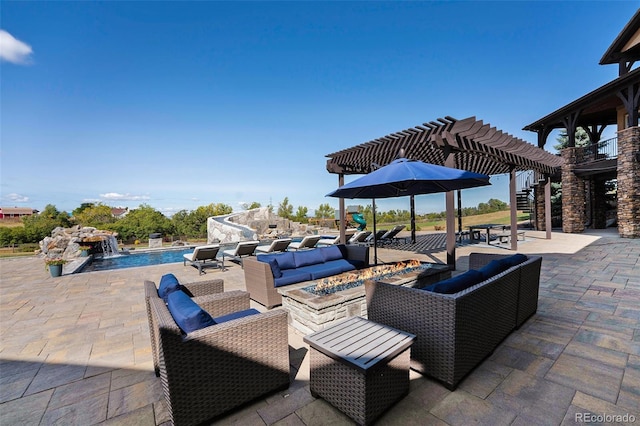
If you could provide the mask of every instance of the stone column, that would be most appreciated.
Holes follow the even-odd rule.
[[[636,126],[622,130],[618,132],[617,186],[618,214],[618,231],[621,237],[626,238],[640,238],[640,128]]]
[[[584,180],[575,175],[574,171],[576,164],[576,147],[562,149],[562,157],[564,161],[562,167],[562,222],[563,232],[568,233],[580,233],[584,231],[585,215],[585,189]]]
[[[535,202],[534,206],[535,212],[535,229],[539,231],[545,231],[546,229],[545,218],[546,220],[545,209],[545,196],[544,192],[545,186],[540,184],[534,186],[534,196]]]

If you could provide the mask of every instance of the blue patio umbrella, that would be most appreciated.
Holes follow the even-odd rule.
[[[376,232],[375,209],[375,198],[387,198],[445,192],[461,189],[490,185],[490,176],[473,172],[403,158],[399,158],[386,165],[331,192],[327,196],[342,198],[373,199],[374,237]],[[377,263],[377,241],[374,240],[375,263]]]
[[[364,176],[344,185],[327,195],[328,196],[343,198],[387,198],[445,192],[455,190],[490,185],[488,175],[456,169],[404,158],[400,158]]]

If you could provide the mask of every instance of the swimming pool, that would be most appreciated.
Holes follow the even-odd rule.
[[[130,254],[115,257],[105,258],[95,257],[91,263],[83,267],[81,272],[90,272],[135,267],[182,262],[184,254],[193,253],[194,247],[184,249],[162,250],[137,253],[134,252]]]

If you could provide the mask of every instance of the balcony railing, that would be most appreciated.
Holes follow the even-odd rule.
[[[576,149],[576,163],[583,163],[604,160],[616,159],[618,155],[617,138],[612,138],[607,140],[581,147]]]

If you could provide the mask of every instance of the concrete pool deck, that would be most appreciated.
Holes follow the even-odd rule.
[[[640,424],[640,239],[622,239],[610,231],[573,234],[553,233],[552,240],[544,240],[544,232],[527,231],[527,242],[519,244],[519,252],[543,255],[538,313],[514,332],[451,393],[438,383],[411,371],[410,393],[383,416],[377,424],[487,424],[575,424],[575,420],[590,415],[636,415],[636,424]],[[58,424],[161,425],[169,422],[159,378],[154,376],[142,283],[146,278],[157,282],[163,273],[174,272],[182,282],[218,278],[225,280],[225,290],[245,289],[241,266],[230,261],[227,271],[212,270],[199,277],[197,269],[180,263],[77,274],[51,278],[38,257],[0,259],[0,425],[33,425]],[[302,335],[290,328],[289,337],[292,382],[288,390],[270,395],[218,418],[213,424],[272,425],[302,425],[353,424],[348,418],[321,399],[314,399],[309,392],[309,354]],[[427,261],[444,261],[447,253],[440,249],[418,254],[384,248],[377,251],[379,259],[386,262],[411,258]],[[467,254],[474,251],[506,253],[504,248],[471,245],[457,248],[457,271],[467,270]],[[262,306],[252,302],[252,306],[264,311]]]

